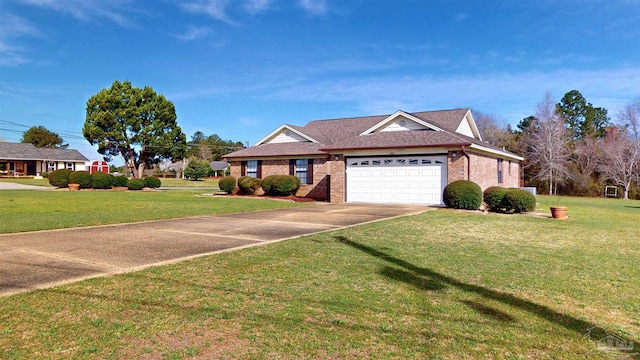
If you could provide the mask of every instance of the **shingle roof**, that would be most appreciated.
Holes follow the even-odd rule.
[[[473,144],[479,145],[499,151],[505,151],[483,141],[460,134],[455,132],[469,109],[444,110],[419,112],[409,114],[419,119],[437,126],[446,131],[409,131],[377,132],[366,135],[359,135],[391,116],[384,115],[312,121],[304,126],[286,125],[320,142],[319,143],[299,142],[264,144],[244,149],[224,156],[226,158],[248,158],[284,156],[324,155],[327,151],[338,150],[432,147],[467,146]]]
[[[7,160],[43,160],[58,161],[81,162],[85,162],[89,160],[77,150],[67,149],[38,148],[31,144],[27,143],[20,143],[0,142],[0,159]]]

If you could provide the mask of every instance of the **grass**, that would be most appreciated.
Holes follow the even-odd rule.
[[[273,244],[107,278],[101,278],[0,299],[0,358],[197,358],[311,359],[322,358],[441,359],[542,359],[609,358],[607,353],[595,349],[595,343],[584,337],[588,328],[600,327],[640,347],[640,243],[637,226],[640,221],[640,201],[568,198],[561,201],[569,207],[570,220],[562,221],[518,215],[487,214],[442,210],[329,232]],[[541,208],[556,200],[539,197]]]
[[[161,178],[162,187],[213,187],[217,188],[219,179],[218,178],[208,179],[200,179],[196,181],[192,181],[187,179],[163,178]]]
[[[296,206],[301,204],[269,200],[225,197],[200,197],[204,193],[212,194],[210,190],[177,190],[148,192],[142,191],[115,192],[111,191],[82,191],[78,192],[56,191],[4,190],[0,193],[2,199],[0,209],[0,234],[7,233],[121,223],[226,213],[251,211]]]

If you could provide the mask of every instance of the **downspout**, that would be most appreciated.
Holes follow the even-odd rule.
[[[466,152],[464,144],[463,146],[462,144],[461,149],[463,154],[467,159],[467,180],[471,181],[470,180],[470,172],[471,168],[470,163],[470,157],[468,153]]]

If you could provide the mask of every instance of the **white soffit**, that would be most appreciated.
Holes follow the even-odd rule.
[[[288,125],[284,124],[279,127],[275,130],[257,142],[254,146],[272,143],[304,142],[309,142],[318,143],[318,141]]]
[[[361,136],[376,132],[395,131],[409,131],[424,130],[443,131],[442,129],[434,125],[424,121],[408,113],[402,111],[398,111],[360,134]]]

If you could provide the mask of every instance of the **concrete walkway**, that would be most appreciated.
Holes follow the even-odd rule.
[[[314,233],[423,212],[431,209],[424,206],[400,205],[340,204],[320,204],[314,206],[254,212],[115,225],[0,235],[0,297],[8,295],[77,281],[88,278],[124,273],[158,265],[173,263],[202,256],[280,241]]]

